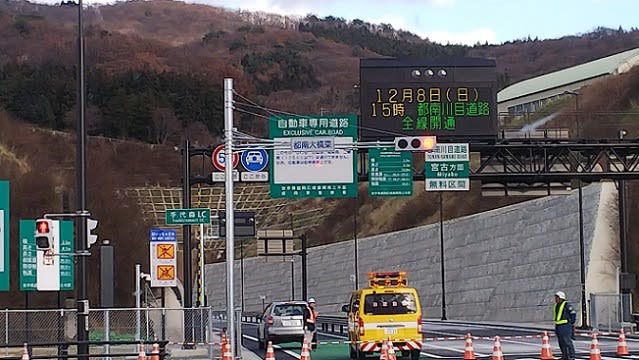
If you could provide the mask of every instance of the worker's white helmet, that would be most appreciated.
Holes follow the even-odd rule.
[[[312,303],[316,303],[315,299],[311,297],[311,298],[308,299],[308,303],[310,304]]]
[[[566,294],[562,291],[557,291],[555,294],[555,296],[559,297],[561,299],[565,300],[566,298]]]

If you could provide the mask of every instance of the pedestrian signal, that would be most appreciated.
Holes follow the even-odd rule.
[[[420,151],[429,152],[433,151],[437,143],[436,136],[410,136],[408,137],[395,137],[394,142],[396,151]]]
[[[36,246],[38,250],[51,250],[53,243],[52,224],[52,220],[46,219],[37,219],[36,222],[36,227],[35,238]]]

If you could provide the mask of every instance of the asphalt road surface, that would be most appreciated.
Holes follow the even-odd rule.
[[[439,322],[424,322],[424,343],[420,359],[463,359],[465,342],[464,337],[469,332],[473,337],[473,348],[478,359],[489,359],[492,355],[495,335],[500,337],[501,349],[505,360],[536,360],[540,358],[542,338],[542,331],[535,329],[528,329],[516,327],[481,325]],[[349,360],[349,354],[346,336],[323,333],[318,333],[319,345],[317,349],[311,353],[312,360]],[[626,341],[631,355],[622,357],[616,355],[618,338],[614,336],[598,336],[602,360],[623,359],[639,359],[639,337],[627,337]],[[256,335],[256,324],[243,324],[243,343],[245,347],[264,359],[264,351],[258,349]],[[291,360],[300,358],[301,343],[288,343],[275,346],[276,360]],[[589,334],[583,333],[578,335],[574,343],[578,360],[589,360],[592,339]],[[555,334],[549,333],[553,356],[558,359],[561,355]]]

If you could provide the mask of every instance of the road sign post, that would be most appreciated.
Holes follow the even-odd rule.
[[[357,115],[310,115],[304,116],[270,117],[269,134],[271,139],[285,147],[275,149],[270,164],[270,192],[272,198],[294,198],[317,197],[331,198],[346,197],[356,197],[358,192],[357,181],[357,159],[352,150],[340,148],[340,145],[346,145],[354,143],[357,138]]]
[[[469,143],[446,143],[444,144],[438,144],[432,152],[425,153],[425,187],[426,191],[468,191],[470,188],[470,182],[469,177],[470,173],[469,152]]]
[[[206,224],[210,224],[211,220],[210,219],[211,214],[210,209],[206,208],[191,208],[189,209],[167,209],[165,212],[165,221],[166,225],[189,225]]]
[[[369,158],[369,196],[411,196],[413,193],[413,183],[412,152],[398,152],[390,148],[372,148],[368,150]]]
[[[10,202],[9,181],[4,180],[0,180],[0,291],[9,291],[10,287],[10,268],[9,264],[10,244],[9,238],[10,210]]]

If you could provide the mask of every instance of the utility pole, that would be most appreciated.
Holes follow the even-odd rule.
[[[76,197],[77,211],[82,214],[87,213],[87,172],[86,168],[87,164],[87,145],[85,112],[85,73],[84,50],[83,21],[83,0],[78,0],[78,54],[77,81],[78,95],[77,100],[78,112],[76,132]],[[79,360],[87,360],[89,351],[88,340],[88,321],[89,303],[87,293],[87,256],[81,256],[78,260],[78,271],[76,276],[77,292],[77,308],[76,327],[78,344],[77,351]],[[77,235],[76,252],[83,253],[88,250],[87,237],[87,217],[79,216],[76,220]]]

